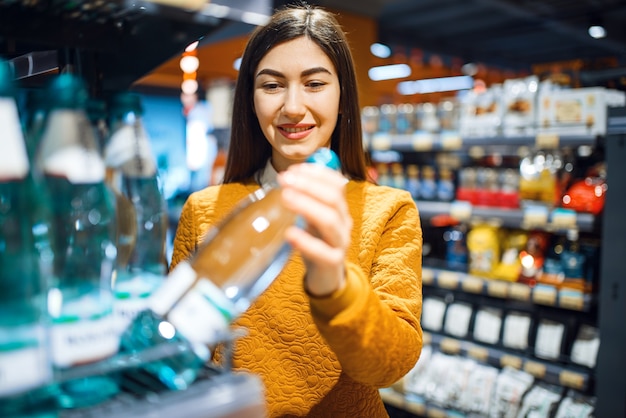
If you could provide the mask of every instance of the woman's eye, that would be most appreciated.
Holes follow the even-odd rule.
[[[313,89],[319,89],[323,87],[326,84],[320,81],[313,81],[306,84]]]
[[[281,86],[277,83],[265,83],[263,86],[264,89],[267,90],[271,91],[274,90],[276,90]]]

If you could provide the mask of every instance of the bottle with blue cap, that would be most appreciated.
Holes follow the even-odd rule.
[[[231,322],[248,309],[251,303],[264,292],[281,271],[291,254],[291,248],[284,238],[285,230],[292,225],[303,223],[297,216],[282,205],[279,185],[274,184],[259,189],[245,199],[219,224],[209,231],[202,245],[192,259],[179,263],[169,275],[161,287],[151,296],[148,309],[140,313],[122,336],[121,351],[127,353],[139,353],[143,350],[160,345],[176,344],[188,347],[186,351],[158,361],[144,363],[139,371],[133,370],[127,377],[132,378],[141,373],[149,375],[142,379],[145,383],[151,376],[155,385],[174,390],[183,390],[195,381],[201,368],[210,356],[209,347],[229,339]],[[320,148],[307,161],[339,170],[339,160],[334,152],[326,148]]]

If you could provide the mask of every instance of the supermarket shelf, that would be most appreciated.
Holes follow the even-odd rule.
[[[531,136],[462,137],[456,132],[446,133],[426,133],[404,134],[377,133],[366,136],[365,143],[368,149],[375,151],[385,151],[392,150],[402,152],[451,151],[466,151],[473,147],[512,146],[512,147],[533,146],[544,149],[557,149],[561,147],[576,147],[584,145],[593,146],[597,140],[596,136],[588,135],[561,135],[550,133],[541,133]]]
[[[146,418],[169,417],[202,418],[209,416],[216,418],[266,418],[265,402],[263,386],[259,378],[254,375],[242,373],[226,373],[217,375],[197,381],[185,391],[172,391],[152,394],[144,398],[140,398],[126,393],[95,407],[64,411],[59,414],[59,418],[97,418],[120,417]]]
[[[524,371],[549,384],[557,385],[583,392],[589,389],[592,377],[590,372],[585,370],[568,366],[563,366],[553,362],[536,360],[513,354],[494,348],[433,333],[424,333],[424,344],[428,344],[447,354],[464,356],[489,365],[500,368],[507,366]]]
[[[587,312],[591,310],[592,300],[591,295],[569,290],[560,290],[553,286],[540,284],[532,288],[525,284],[514,282],[482,278],[465,273],[441,269],[424,267],[422,271],[422,281],[423,285],[487,296],[524,302],[582,312]]]
[[[550,231],[563,230],[574,227],[583,232],[591,232],[596,229],[597,217],[589,213],[580,213],[560,208],[550,209],[537,205],[532,205],[519,209],[511,209],[477,206],[462,201],[448,202],[416,201],[422,219],[429,219],[437,215],[448,214],[462,221],[466,221],[475,218],[479,218],[484,220],[496,218],[502,222],[501,227],[531,229],[535,228]]]

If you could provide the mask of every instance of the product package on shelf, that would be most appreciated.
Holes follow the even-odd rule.
[[[539,132],[566,135],[606,135],[607,117],[607,108],[626,105],[626,95],[620,91],[611,90],[601,87],[588,87],[586,88],[562,89],[541,89],[538,99],[539,107],[538,112]]]
[[[536,134],[537,126],[537,122],[536,98],[539,84],[539,80],[537,76],[530,76],[525,78],[505,80],[503,84],[503,118],[502,123],[504,136],[530,136]]]

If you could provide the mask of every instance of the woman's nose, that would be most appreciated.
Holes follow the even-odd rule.
[[[291,117],[303,115],[306,111],[306,107],[304,102],[304,98],[302,93],[299,89],[295,88],[291,88],[286,91],[285,100],[283,106],[283,113],[286,115]]]

